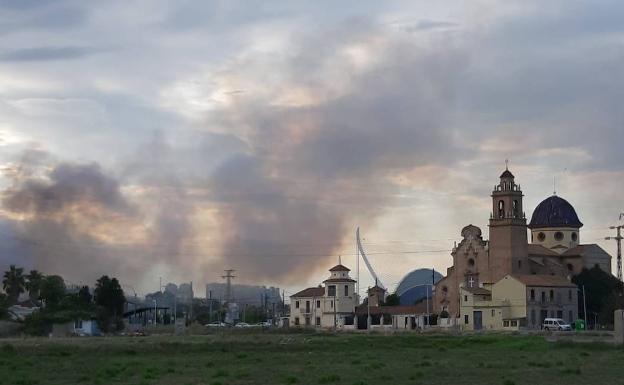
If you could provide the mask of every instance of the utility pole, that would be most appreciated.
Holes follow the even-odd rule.
[[[367,291],[367,330],[368,332],[371,328],[371,321],[372,323],[370,312],[370,286]]]
[[[212,290],[209,290],[209,323],[213,322],[212,321]]]
[[[226,279],[226,296],[225,300],[228,304],[231,300],[231,279],[236,277],[235,276],[231,274],[236,271],[232,269],[228,269],[224,270],[225,274],[221,277],[225,279]]]
[[[357,238],[359,234],[359,226],[356,231],[356,283],[356,291],[357,295],[356,302],[359,304],[360,285],[359,272],[360,249],[357,240]]]
[[[222,276],[222,278],[226,279],[226,293],[225,304],[227,304],[225,309],[226,313],[226,323],[234,323],[233,315],[230,312],[230,302],[232,298],[231,285],[231,280],[235,277],[232,273],[236,270],[231,269],[227,269],[223,271],[225,271],[225,275]]]
[[[617,276],[618,280],[622,281],[622,265],[621,246],[621,242],[624,238],[621,234],[621,230],[624,226],[623,224],[618,226],[611,226],[608,228],[617,230],[617,235],[614,237],[606,237],[605,240],[615,240],[617,243]],[[624,213],[620,214],[620,220],[624,215]]]

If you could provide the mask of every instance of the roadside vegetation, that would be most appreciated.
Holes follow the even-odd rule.
[[[450,384],[495,384],[499,385],[528,384],[587,384],[591,383],[622,384],[621,363],[624,359],[624,349],[600,344],[551,343],[538,336],[485,335],[481,336],[429,336],[409,334],[386,336],[381,335],[302,333],[234,333],[230,331],[204,336],[182,337],[103,337],[97,338],[0,340],[0,384],[180,384],[184,385],[253,384]]]

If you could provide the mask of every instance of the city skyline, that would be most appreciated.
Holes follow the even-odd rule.
[[[620,223],[623,158],[621,43],[623,4],[615,1],[584,3],[523,1],[513,2],[347,2],[338,6],[325,2],[152,2],[91,4],[69,1],[11,1],[0,3],[0,114],[0,270],[15,264],[85,283],[107,273],[145,293],[157,291],[159,276],[168,282],[217,283],[224,269],[236,269],[239,283],[295,288],[316,283],[341,256],[344,264],[355,271],[355,230],[359,225],[370,261],[390,289],[410,270],[433,267],[444,275],[451,262],[450,252],[463,227],[472,223],[485,231],[491,209],[490,194],[507,160],[525,195],[524,206],[528,219],[539,202],[556,192],[575,207],[583,224],[581,241],[599,244],[615,258],[615,242],[603,239],[616,234],[608,227]],[[362,288],[373,282],[361,265]]]

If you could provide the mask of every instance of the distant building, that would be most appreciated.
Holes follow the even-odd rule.
[[[349,275],[350,269],[339,263],[330,269],[330,277],[324,281],[322,285],[305,289],[295,294],[290,297],[290,307],[291,311],[290,320],[290,327],[339,328],[349,327],[354,328],[354,312],[359,300],[358,296],[355,292],[355,280],[351,279]]]
[[[400,298],[400,305],[405,306],[414,305],[427,297],[431,297],[433,285],[443,278],[442,274],[431,269],[420,268],[410,272],[403,277],[397,286],[395,293]]]
[[[191,302],[194,297],[193,286],[192,282],[188,283],[186,283],[180,284],[177,290],[177,298],[180,302],[190,304]]]
[[[431,314],[429,305],[425,301],[415,305],[405,306],[384,306],[384,300],[386,297],[386,291],[377,285],[367,290],[367,298],[361,305],[357,306],[355,310],[357,329],[393,329],[410,330],[424,327],[428,321],[427,315]]]
[[[492,291],[500,291],[507,283],[499,285],[499,281],[511,279],[531,287],[531,282],[519,277],[533,276],[545,281],[550,280],[560,282],[566,281],[576,299],[575,287],[569,279],[584,268],[599,267],[607,272],[611,273],[611,256],[596,244],[580,244],[580,229],[582,225],[573,207],[564,199],[554,195],[546,199],[537,206],[528,225],[523,209],[523,193],[513,174],[507,168],[500,176],[500,180],[491,193],[492,207],[489,223],[489,240],[483,240],[481,229],[470,224],[461,230],[462,241],[452,249],[453,265],[447,269],[447,275],[436,283],[433,302],[437,313],[446,314],[464,324],[475,328],[486,327],[488,321],[474,319],[492,311],[492,306],[503,311],[503,318],[496,318],[496,322],[502,322],[501,327],[505,325],[503,299],[520,297],[524,291],[519,285],[514,286],[522,293],[509,293],[509,297],[499,296]],[[517,304],[506,308],[514,314],[524,314],[523,319],[509,320],[517,325],[541,325],[542,321],[553,312],[557,315],[560,310],[566,319],[570,315],[568,308],[554,309],[549,302],[523,302],[519,303],[526,308],[522,311],[515,308]],[[473,306],[466,306],[464,300],[468,298],[478,299]],[[486,291],[490,292],[491,300],[482,300]],[[531,241],[529,244],[527,234],[529,228],[531,232]],[[541,292],[541,285],[533,288]],[[536,313],[534,322],[532,310]]]
[[[277,307],[281,307],[282,299],[280,289],[276,287],[270,287],[255,285],[233,284],[231,285],[232,295],[232,301],[235,302],[244,307],[245,305],[258,307],[265,306],[271,309],[274,303]],[[225,300],[226,292],[226,283],[210,283],[206,285],[206,299],[212,298],[214,300]]]
[[[508,275],[491,286],[487,284],[482,287],[461,287],[460,310],[463,316],[459,323],[461,328],[467,330],[516,330],[523,328],[540,329],[544,318],[560,318],[571,324],[578,318],[578,299],[576,286],[570,282],[564,277],[548,275]]]

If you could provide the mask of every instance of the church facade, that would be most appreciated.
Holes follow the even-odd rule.
[[[610,273],[611,269],[611,256],[596,244],[580,244],[580,229],[582,225],[573,207],[564,199],[554,195],[546,199],[537,206],[528,225],[523,208],[523,193],[513,174],[507,168],[500,176],[500,180],[491,193],[492,207],[489,223],[489,240],[484,239],[481,229],[470,224],[461,230],[462,241],[452,249],[453,265],[447,269],[447,275],[435,285],[434,304],[437,313],[446,313],[452,318],[462,318],[462,290],[475,291],[483,291],[505,278],[511,277],[520,282],[535,281],[529,276],[540,276],[540,282],[547,288],[550,280],[555,285],[561,285],[561,278],[569,279],[583,269],[597,266]],[[530,229],[530,241],[527,235]]]

